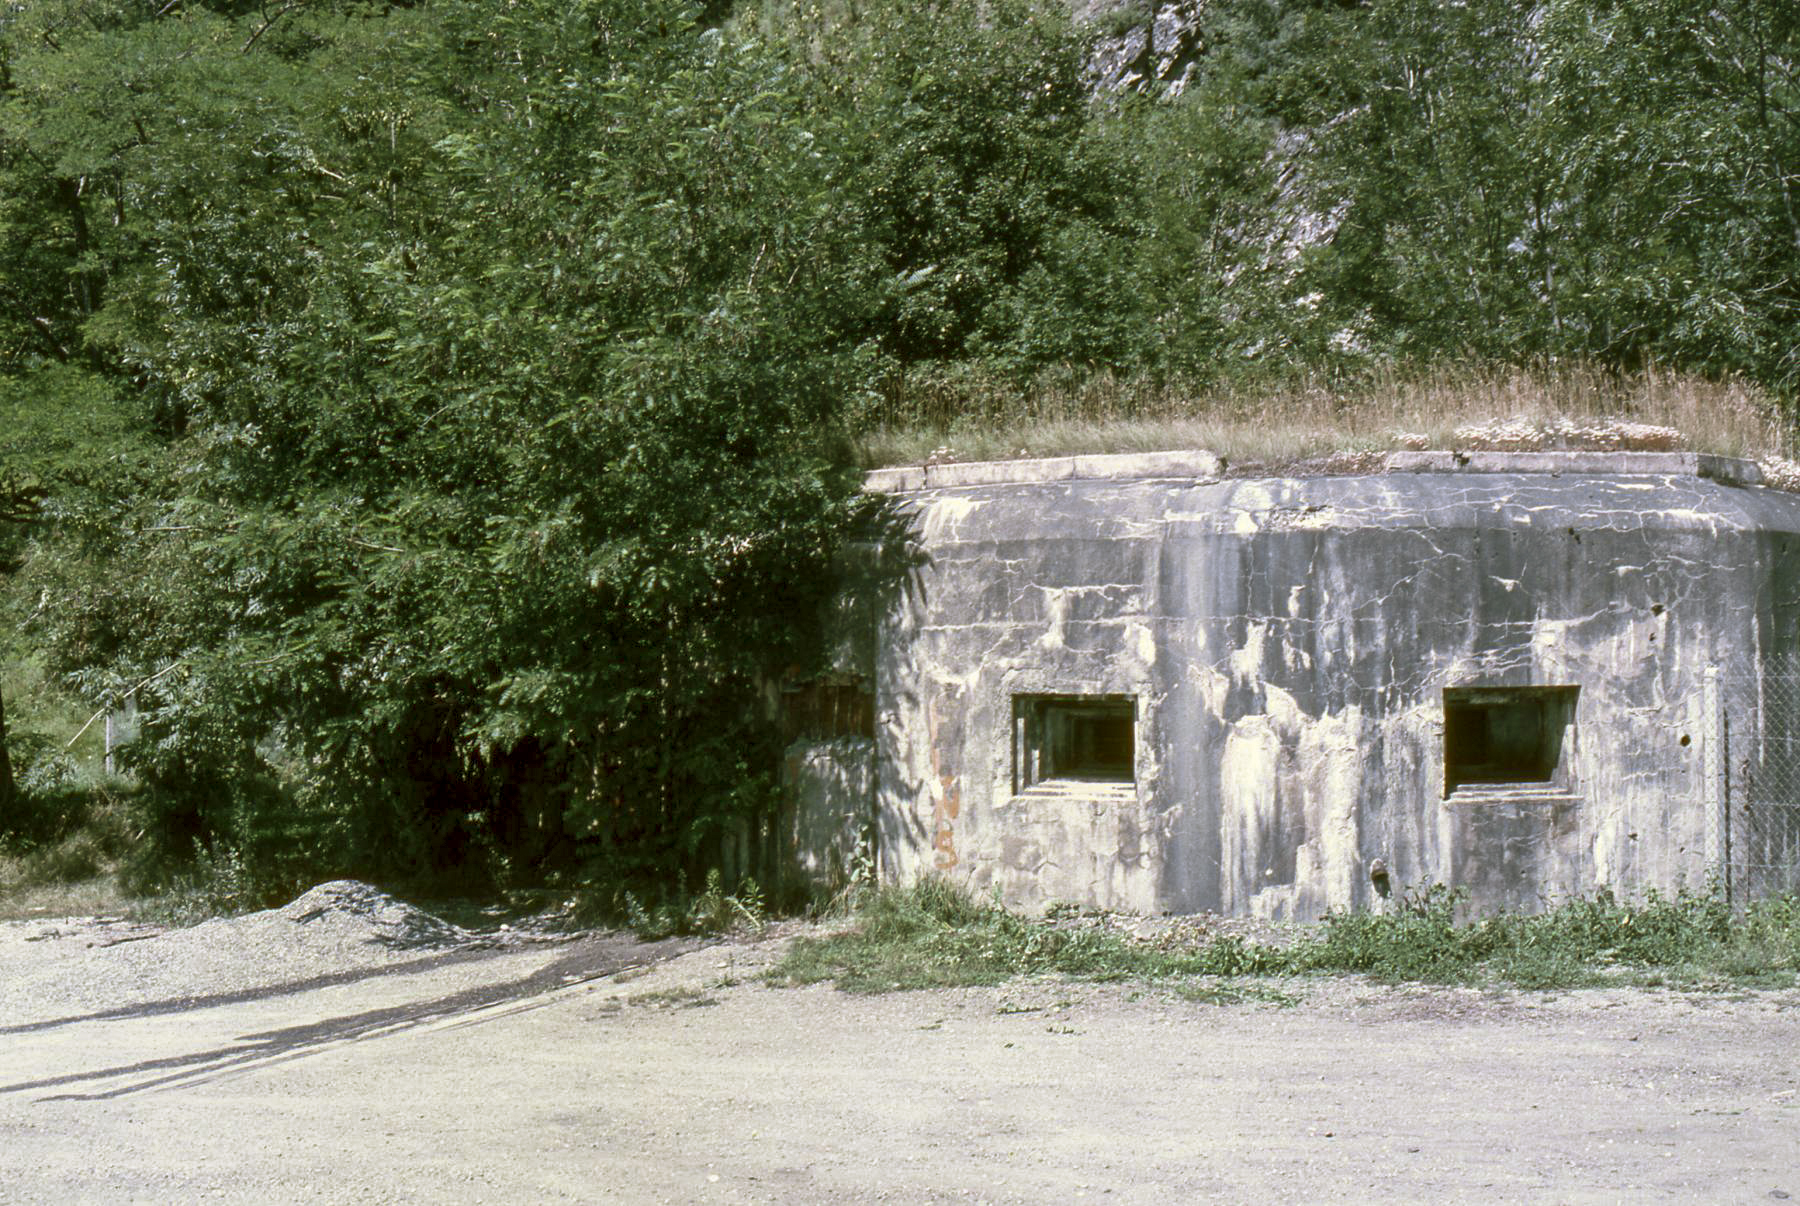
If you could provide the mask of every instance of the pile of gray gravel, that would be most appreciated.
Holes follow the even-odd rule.
[[[334,949],[371,944],[395,951],[453,948],[471,942],[473,934],[384,893],[371,885],[353,880],[337,880],[318,885],[281,908],[236,918],[216,920],[195,928],[199,932],[213,926],[228,927],[240,934],[269,928],[284,939],[300,936],[307,942],[328,942]]]
[[[0,924],[0,951],[7,973],[0,981],[0,1025],[34,1019],[240,993],[409,962],[495,942],[444,921],[361,882],[342,880],[318,885],[283,907],[235,917],[214,919],[188,929],[170,930],[114,918],[41,920]]]

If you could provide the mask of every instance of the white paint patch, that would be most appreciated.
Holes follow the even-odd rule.
[[[983,505],[985,500],[952,495],[937,498],[926,512],[923,535],[927,542],[954,542],[957,530],[964,521]]]
[[[1307,673],[1313,668],[1313,659],[1311,654],[1304,648],[1292,641],[1283,641],[1283,658],[1285,668],[1291,673]]]
[[[1045,592],[1046,615],[1046,630],[1037,643],[1040,648],[1049,651],[1065,648],[1065,635],[1068,607],[1068,595],[1063,589],[1047,588]]]
[[[1272,685],[1264,685],[1264,708],[1266,713],[1279,730],[1285,733],[1299,733],[1306,719],[1291,693]]]
[[[1666,509],[1661,514],[1670,521],[1687,523],[1697,528],[1701,528],[1711,533],[1717,533],[1720,516],[1690,509]]]
[[[1323,867],[1323,888],[1327,908],[1350,909],[1355,901],[1354,892],[1361,873],[1360,830],[1357,802],[1362,770],[1362,716],[1360,708],[1350,708],[1340,713],[1322,718],[1313,727],[1312,752],[1303,747],[1302,763],[1321,766],[1321,822],[1318,829]]]
[[[1133,650],[1140,666],[1147,669],[1153,666],[1157,656],[1157,643],[1154,635],[1148,626],[1140,623],[1127,623],[1123,633],[1123,640],[1126,648]]]
[[[1261,678],[1268,634],[1268,622],[1263,620],[1251,620],[1246,625],[1246,636],[1244,646],[1234,651],[1229,657],[1230,673],[1241,683],[1250,683]]]
[[[1361,752],[1363,717],[1359,708],[1317,717],[1304,713],[1290,693],[1266,686],[1264,712],[1237,720],[1227,735],[1220,764],[1222,885],[1225,907],[1272,920],[1316,915],[1327,909],[1353,907],[1362,868],[1360,826],[1356,808],[1363,771]],[[1292,875],[1277,875],[1276,867],[1291,842]]]
[[[1208,713],[1223,721],[1230,685],[1230,677],[1209,666],[1195,666],[1193,675],[1198,687],[1202,703]]]
[[[1258,893],[1262,878],[1257,837],[1262,833],[1273,833],[1278,822],[1277,775],[1280,741],[1268,716],[1247,716],[1234,725],[1224,741],[1220,762],[1222,908],[1227,914],[1246,911]]]

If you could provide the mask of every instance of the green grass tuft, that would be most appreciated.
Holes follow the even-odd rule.
[[[1407,893],[1391,913],[1346,912],[1330,914],[1314,936],[1286,948],[1225,936],[1171,951],[1098,927],[1076,928],[1025,918],[935,876],[907,888],[886,887],[870,893],[852,928],[838,934],[798,940],[767,977],[774,983],[796,985],[832,980],[844,991],[867,992],[998,984],[1019,976],[1053,974],[1089,980],[1170,980],[1188,1000],[1274,999],[1200,979],[1356,973],[1384,982],[1506,985],[1533,990],[1615,983],[1792,987],[1800,970],[1800,901],[1792,896],[1760,902],[1735,915],[1717,894],[1685,892],[1670,897],[1651,892],[1641,901],[1622,900],[1605,890],[1537,914],[1506,914],[1465,923],[1456,918],[1467,893],[1438,885]]]
[[[1283,953],[1229,936],[1192,950],[1164,951],[1101,928],[1067,928],[1023,917],[939,877],[925,877],[909,888],[886,887],[870,893],[853,929],[839,934],[797,940],[785,958],[768,975],[773,982],[795,985],[832,980],[844,991],[869,992],[998,984],[1023,975],[1058,974],[1087,980],[1274,974],[1286,970]]]

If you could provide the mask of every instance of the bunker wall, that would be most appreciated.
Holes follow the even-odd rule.
[[[935,869],[1026,907],[1062,900],[1146,911],[1204,911],[1299,919],[1378,902],[1377,859],[1392,889],[1437,881],[1468,886],[1477,909],[1529,908],[1606,884],[1629,890],[1703,883],[1707,871],[1703,704],[1708,667],[1751,664],[1796,645],[1798,499],[1686,475],[1415,474],[1300,479],[1052,481],[923,489],[903,496],[925,563],[874,630],[874,823],[885,875],[902,881]],[[1033,775],[1059,759],[1041,733],[1073,726],[1094,748],[1109,748],[1125,724],[1128,753],[1068,774]]]

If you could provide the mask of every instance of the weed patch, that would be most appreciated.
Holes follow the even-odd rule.
[[[927,878],[908,889],[884,888],[868,893],[855,928],[843,934],[797,940],[784,960],[767,974],[774,982],[800,985],[832,979],[844,991],[863,992],[998,984],[1020,975],[1052,972],[1096,980],[1156,973],[1148,965],[1162,956],[1130,945],[1118,936],[1094,930],[1063,930],[1022,917],[938,878]]]
[[[1294,994],[1282,991],[1264,983],[1235,980],[1190,979],[1176,982],[1171,990],[1177,998],[1192,1003],[1218,1005],[1261,1003],[1287,1008],[1297,1005],[1300,998]]]
[[[909,889],[885,888],[870,892],[853,928],[841,934],[797,940],[785,958],[766,975],[775,983],[804,984],[832,980],[844,991],[863,992],[1000,984],[1018,976],[1052,974],[1099,981],[1205,975],[1226,976],[1281,973],[1289,968],[1283,951],[1228,936],[1198,948],[1172,951],[1156,948],[1101,928],[1066,928],[1021,916],[938,878],[925,878]]]
[[[1438,885],[1405,893],[1393,913],[1332,913],[1314,936],[1284,948],[1223,936],[1168,950],[1098,927],[1066,928],[1053,919],[1029,920],[940,879],[928,878],[911,887],[871,891],[852,928],[838,934],[798,940],[765,978],[777,984],[797,985],[832,980],[844,991],[867,992],[1000,984],[1018,976],[1052,974],[1080,979],[1169,981],[1183,998],[1226,1004],[1241,999],[1293,1003],[1288,995],[1244,979],[1355,972],[1385,983],[1500,984],[1531,990],[1579,987],[1598,983],[1735,984],[1763,987],[1792,986],[1800,969],[1800,903],[1792,897],[1760,902],[1737,915],[1715,894],[1684,892],[1671,897],[1650,892],[1642,901],[1621,900],[1606,890],[1537,914],[1508,914],[1463,923],[1456,919],[1467,893]]]
[[[612,909],[586,907],[582,911],[584,921],[622,921],[643,940],[650,941],[676,935],[713,934],[739,928],[759,933],[768,925],[768,904],[756,880],[746,877],[734,892],[726,892],[719,870],[709,870],[703,889],[697,894],[690,893],[684,881],[679,881],[674,891],[652,907],[632,891],[621,891]]]
[[[239,853],[230,847],[211,852],[196,842],[194,858],[187,868],[162,884],[156,893],[142,897],[131,910],[139,919],[179,928],[195,925],[216,917],[233,916],[263,908],[266,902],[252,873]]]

